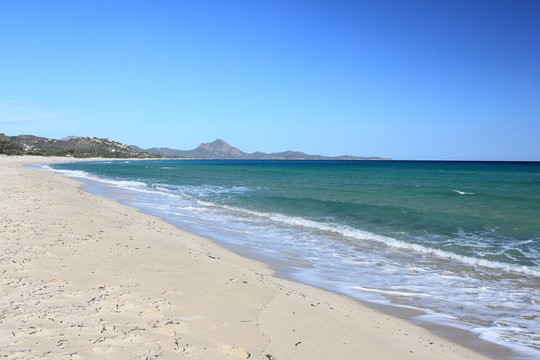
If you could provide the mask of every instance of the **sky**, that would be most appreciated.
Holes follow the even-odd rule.
[[[454,160],[540,160],[540,0],[473,0],[345,1],[340,0],[202,1],[113,1],[47,1],[1,0],[0,5],[0,131],[9,135],[28,134],[56,138],[74,135],[107,138],[143,147],[168,147],[187,150],[219,137],[246,152],[295,150],[313,154],[375,156],[397,159]]]

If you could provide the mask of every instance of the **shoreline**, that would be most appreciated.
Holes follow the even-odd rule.
[[[200,231],[197,227],[185,229],[185,223],[175,221],[174,217],[169,217],[164,214],[147,207],[136,205],[138,201],[131,201],[130,191],[91,178],[72,176],[76,179],[85,183],[83,189],[95,195],[107,197],[127,206],[137,208],[143,213],[160,218],[180,229],[207,238],[215,244],[242,256],[262,263],[269,267],[274,272],[273,276],[282,279],[305,285],[333,293],[359,302],[363,305],[380,312],[394,316],[424,328],[462,346],[479,352],[487,356],[491,356],[496,359],[521,358],[518,352],[509,347],[484,340],[472,331],[472,329],[448,324],[441,316],[436,321],[431,318],[432,313],[419,307],[413,308],[389,302],[376,302],[356,297],[347,293],[331,287],[326,287],[321,283],[310,281],[304,281],[294,276],[293,272],[296,266],[306,266],[300,261],[296,262],[291,260],[280,259],[260,252],[250,246],[242,245],[228,241],[220,236],[216,237],[214,232]]]
[[[54,358],[65,353],[85,357],[133,358],[161,354],[164,358],[181,355],[196,358],[252,358],[259,359],[365,358],[458,359],[465,358],[482,359],[486,357],[406,321],[374,310],[344,296],[274,277],[274,272],[265,264],[242,257],[208,239],[183,231],[163,220],[113,200],[83,191],[81,182],[53,173],[22,167],[23,163],[32,163],[73,160],[64,158],[9,158],[0,156],[0,163],[6,175],[0,184],[3,189],[1,207],[7,214],[4,220],[2,255],[12,259],[12,263],[2,265],[8,278],[25,283],[22,301],[17,298],[13,288],[8,300],[3,302],[3,311],[7,316],[2,331],[10,340],[10,344],[0,347],[0,354],[30,356],[48,353]],[[43,314],[57,314],[50,320]]]

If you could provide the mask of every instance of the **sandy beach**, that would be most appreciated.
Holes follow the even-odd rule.
[[[403,320],[371,309],[356,301],[328,292],[273,277],[273,272],[265,265],[242,257],[204,238],[185,232],[158,218],[147,215],[109,199],[90,194],[80,189],[82,183],[58,174],[26,167],[22,164],[67,160],[62,158],[16,157],[0,156],[0,270],[2,274],[0,309],[0,355],[9,359],[152,359],[156,358],[237,359],[486,359],[486,357]]]

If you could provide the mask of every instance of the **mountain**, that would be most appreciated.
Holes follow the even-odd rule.
[[[230,145],[222,139],[218,139],[210,143],[203,143],[193,150],[179,150],[167,148],[155,148],[143,149],[134,145],[129,146],[135,150],[170,157],[193,158],[210,158],[233,159],[269,159],[304,160],[390,160],[377,157],[362,157],[347,155],[332,157],[317,155],[311,155],[300,152],[288,150],[289,151],[268,154],[263,152],[246,153],[237,148]]]
[[[0,153],[4,153],[10,155],[32,155],[55,156],[70,156],[83,158],[90,157],[123,158],[139,158],[160,157],[159,155],[151,154],[138,151],[133,149],[127,145],[108,139],[70,136],[60,140],[29,135],[7,136],[0,133]]]
[[[220,139],[218,139],[210,143],[203,143],[193,151],[197,156],[206,157],[212,157],[235,158],[241,158],[249,155],[235,147],[229,146],[231,145]]]

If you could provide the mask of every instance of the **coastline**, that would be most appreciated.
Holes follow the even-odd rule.
[[[0,335],[10,342],[0,346],[0,353],[8,358],[49,356],[72,358],[144,358],[149,356],[206,358],[303,359],[385,359],[389,358],[412,359],[486,359],[486,357],[403,320],[374,310],[346,297],[274,277],[268,266],[240,256],[207,239],[185,232],[162,220],[111,200],[81,190],[82,183],[58,174],[23,167],[21,164],[68,160],[64,158],[11,158],[0,156],[2,171],[0,208],[4,214],[1,229],[4,289],[8,296],[2,302],[3,322]]]

